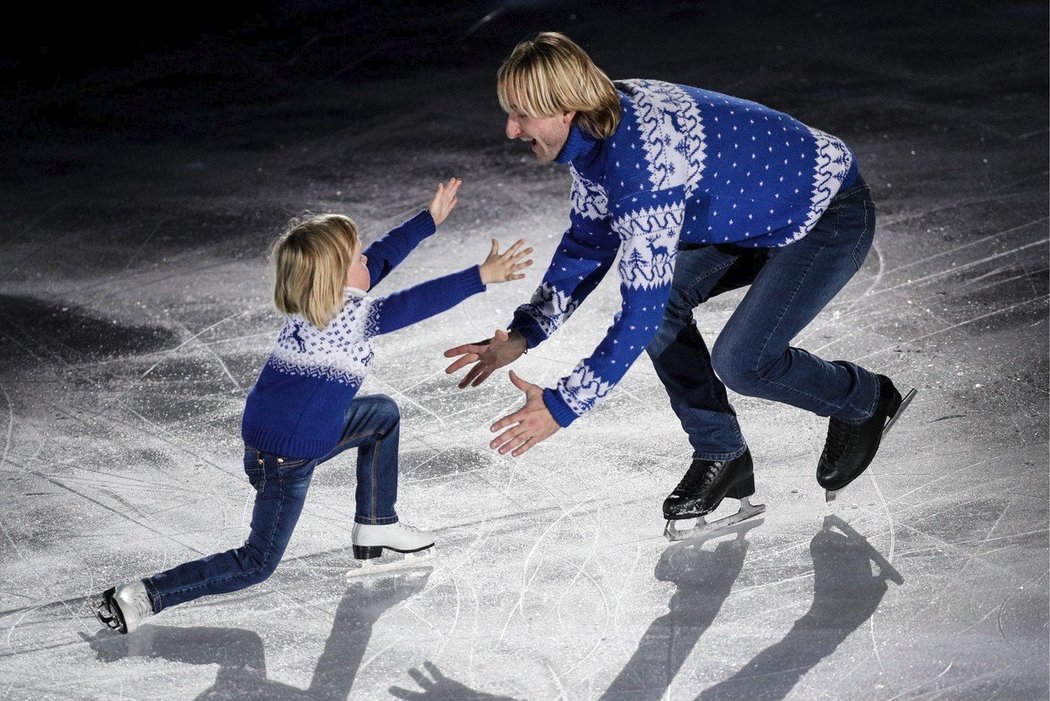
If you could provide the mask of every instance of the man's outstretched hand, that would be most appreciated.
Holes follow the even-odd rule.
[[[487,379],[492,372],[499,368],[509,364],[525,353],[527,347],[525,339],[518,331],[508,333],[502,330],[496,330],[494,336],[490,339],[455,347],[444,352],[444,356],[450,358],[459,356],[457,360],[446,368],[446,373],[451,374],[473,363],[474,365],[457,386],[462,389],[468,386],[478,386]]]
[[[526,399],[525,405],[517,411],[502,418],[490,427],[492,432],[507,428],[504,432],[490,442],[490,447],[502,454],[510,452],[513,457],[518,457],[535,445],[554,434],[560,427],[547,408],[543,399],[543,389],[537,385],[529,383],[510,371],[509,376],[512,383],[525,393]]]

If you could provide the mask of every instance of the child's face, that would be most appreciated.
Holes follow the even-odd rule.
[[[352,261],[346,272],[345,286],[367,291],[370,289],[370,276],[367,267],[367,258],[361,254],[360,248],[355,248]]]

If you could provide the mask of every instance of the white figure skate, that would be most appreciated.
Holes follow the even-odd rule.
[[[101,601],[97,602],[96,611],[96,618],[109,628],[124,634],[134,632],[145,618],[153,615],[153,610],[148,594],[142,581],[138,580],[109,589],[102,594]]]
[[[346,573],[347,581],[368,575],[385,573],[392,570],[423,566],[431,566],[434,555],[434,539],[431,533],[414,528],[399,521],[392,524],[375,525],[355,523],[352,531],[353,553],[359,564]],[[402,555],[398,556],[383,557],[384,549]]]

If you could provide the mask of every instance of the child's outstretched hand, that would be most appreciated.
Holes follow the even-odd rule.
[[[457,192],[463,180],[453,177],[447,183],[439,184],[432,200],[428,206],[428,210],[434,220],[436,225],[441,225],[451,211],[457,205]]]
[[[480,265],[481,280],[483,284],[500,283],[525,278],[525,274],[516,272],[533,264],[533,259],[521,260],[533,252],[532,247],[519,250],[525,243],[525,239],[519,239],[503,254],[499,254],[499,244],[496,239],[492,239],[492,246],[486,261]]]

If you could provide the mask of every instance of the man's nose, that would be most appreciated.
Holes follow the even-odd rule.
[[[522,132],[520,124],[514,116],[509,115],[507,119],[506,128],[506,135],[508,139],[515,139],[519,137]]]

